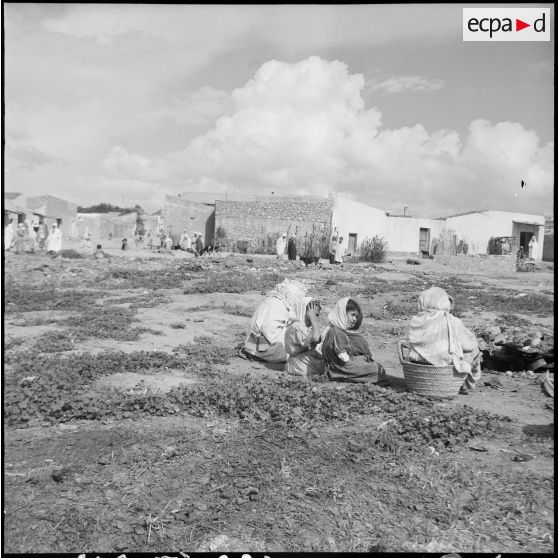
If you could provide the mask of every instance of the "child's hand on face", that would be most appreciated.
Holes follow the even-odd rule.
[[[320,313],[320,304],[316,301],[312,301],[308,306],[308,311],[307,309],[308,316],[310,320],[317,319]]]

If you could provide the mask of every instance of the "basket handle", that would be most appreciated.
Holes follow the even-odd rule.
[[[399,340],[397,344],[399,360],[400,360],[401,364],[403,364],[406,362],[403,353],[403,348],[409,349],[410,351],[410,347],[407,340]]]

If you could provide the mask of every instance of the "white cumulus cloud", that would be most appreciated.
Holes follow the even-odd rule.
[[[264,64],[244,86],[231,92],[228,113],[218,118],[211,130],[191,141],[184,149],[152,160],[116,148],[105,165],[112,178],[161,181],[167,188],[178,192],[184,189],[230,189],[238,191],[320,195],[336,192],[380,208],[395,208],[409,205],[415,215],[440,214],[486,208],[541,213],[546,204],[551,205],[553,186],[553,143],[541,146],[537,134],[525,129],[518,123],[474,120],[464,138],[452,130],[427,130],[421,123],[397,129],[382,129],[381,112],[377,107],[366,108],[363,98],[366,82],[362,74],[351,74],[345,63],[312,56],[297,63],[270,61]],[[529,181],[529,191],[514,197],[522,179]]]

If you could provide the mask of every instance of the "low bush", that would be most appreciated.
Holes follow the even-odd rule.
[[[74,341],[74,337],[70,336],[67,332],[53,331],[55,332],[48,332],[38,337],[36,341],[33,345],[33,350],[40,352],[50,353],[70,351],[75,348]]]
[[[274,272],[262,273],[249,273],[241,272],[239,273],[230,273],[226,275],[219,273],[213,273],[206,275],[203,280],[195,281],[185,287],[184,294],[209,293],[243,293],[251,291],[267,291],[283,280],[285,277]]]
[[[376,234],[372,239],[364,239],[360,245],[359,252],[360,260],[363,261],[375,263],[381,263],[386,262],[388,250],[388,243],[384,238]]]
[[[48,310],[80,310],[84,308],[88,308],[95,304],[95,301],[103,296],[104,292],[96,290],[58,289],[53,286],[44,285],[40,286],[31,285],[27,286],[17,284],[11,280],[5,282],[4,293],[5,307],[6,313]]]
[[[213,365],[226,363],[232,354],[232,350],[215,347],[208,338],[197,338],[195,344],[177,347],[175,354],[138,352],[134,353],[112,352],[63,356],[36,355],[15,365],[5,381],[4,416],[7,425],[35,424],[39,422],[58,423],[76,419],[122,418],[139,414],[167,415],[181,411],[197,417],[222,417],[294,424],[311,421],[343,421],[371,414],[388,423],[390,436],[405,444],[428,445],[441,449],[451,449],[478,435],[498,431],[508,419],[465,406],[457,408],[441,407],[432,401],[409,393],[389,391],[374,385],[344,386],[340,391],[327,383],[317,383],[291,377],[261,378],[224,375],[206,379],[203,383],[179,386],[167,393],[126,393],[114,390],[97,393],[90,391],[90,384],[98,377],[119,372],[144,371],[155,373],[163,369],[179,369],[197,372],[211,373]]]

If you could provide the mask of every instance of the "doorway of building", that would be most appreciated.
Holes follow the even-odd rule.
[[[349,233],[348,244],[348,253],[354,255],[357,247],[357,234],[355,233]]]
[[[529,241],[530,241],[533,234],[532,232],[520,232],[520,247],[522,247],[524,252],[528,254],[529,250]]]
[[[419,239],[419,252],[423,255],[430,255],[430,228],[420,228]]]

